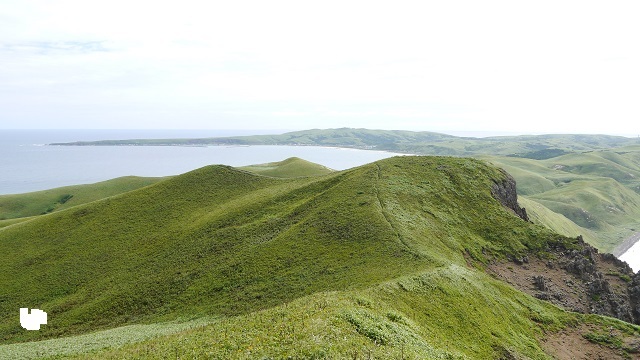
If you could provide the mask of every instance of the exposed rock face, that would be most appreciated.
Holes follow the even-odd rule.
[[[578,242],[582,248],[581,251],[573,250],[568,254],[569,262],[563,267],[569,272],[580,277],[586,286],[586,292],[590,302],[590,312],[613,317],[632,323],[640,324],[640,317],[634,316],[633,311],[640,301],[640,297],[631,295],[632,278],[635,277],[630,267],[610,254],[599,254],[597,249],[584,242],[580,235]],[[614,279],[609,278],[613,276],[617,277],[617,280],[622,280],[622,284],[615,284]]]
[[[640,271],[633,277],[631,285],[629,288],[629,294],[632,301],[632,313],[635,319],[640,319]]]
[[[617,318],[630,323],[640,324],[640,272],[635,275],[628,265],[610,254],[599,254],[598,250],[583,241],[582,237],[578,237],[569,250],[559,242],[555,247],[546,249],[546,257],[552,256],[552,260],[541,258],[534,254],[527,256],[527,263],[517,259],[490,265],[488,270],[517,288],[538,298],[549,301],[570,311],[599,314]]]
[[[599,314],[617,318],[630,323],[640,324],[640,271],[636,275],[628,265],[611,254],[600,254],[598,250],[588,244],[580,236],[567,249],[562,241],[550,248],[545,249],[546,257],[550,256],[552,260],[540,258],[537,254],[532,253],[514,257],[507,263],[501,262],[490,265],[488,270],[520,290],[538,298],[549,301],[570,311]],[[491,191],[494,198],[525,221],[529,220],[525,209],[520,207],[517,201],[516,182],[509,174],[503,171],[503,180],[494,182]]]
[[[524,220],[529,221],[525,208],[520,207],[517,201],[516,182],[514,178],[504,170],[501,170],[504,176],[503,180],[494,183],[491,190],[492,196],[498,200],[505,207],[513,211],[518,216]]]

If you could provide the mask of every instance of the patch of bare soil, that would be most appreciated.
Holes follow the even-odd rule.
[[[543,259],[534,254],[508,260],[495,260],[486,266],[485,270],[494,277],[508,283],[517,289],[540,299],[548,301],[567,310],[586,314],[591,313],[615,317],[624,321],[638,323],[639,295],[638,286],[640,274],[633,274],[629,266],[609,254],[600,254],[594,249],[580,241],[578,249],[550,248]],[[588,323],[574,327],[570,326],[556,333],[547,333],[541,344],[547,353],[557,359],[640,359],[640,337],[636,331],[632,334],[597,323]],[[473,260],[469,257],[468,262],[473,266]]]
[[[541,345],[545,351],[556,359],[563,360],[575,360],[579,359],[594,360],[640,359],[640,354],[635,351],[638,344],[638,339],[624,335],[612,330],[603,329],[590,325],[583,325],[579,327],[569,327],[559,332],[547,335]],[[594,341],[590,341],[586,338],[595,334],[600,334],[606,339],[619,339],[621,346],[617,347],[615,344],[599,343]]]
[[[570,250],[560,247],[554,249],[550,248],[543,259],[534,254],[510,260],[495,260],[484,268],[489,274],[508,283],[514,287],[539,299],[548,301],[569,311],[604,315],[617,318],[626,322],[640,324],[640,274],[634,274],[627,264],[620,261],[610,254],[601,254],[578,238],[579,248]]]
[[[501,262],[490,264],[487,269],[489,273],[513,286],[518,289],[533,296],[550,302],[567,310],[582,313],[589,313],[589,301],[586,289],[582,284],[580,280],[575,276],[547,261],[533,257],[529,259],[527,263],[518,265],[512,262]]]

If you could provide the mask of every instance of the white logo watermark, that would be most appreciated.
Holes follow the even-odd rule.
[[[47,323],[47,313],[39,309],[32,309],[30,314],[28,308],[20,308],[20,322],[21,326],[27,330],[40,330],[40,326]]]

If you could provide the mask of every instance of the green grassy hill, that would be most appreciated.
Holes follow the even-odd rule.
[[[640,230],[640,149],[636,147],[626,147],[617,149],[568,154],[544,160],[537,160],[520,158],[481,156],[485,159],[507,170],[517,181],[519,194],[563,216],[545,224],[551,226],[555,224],[566,223],[566,218],[575,224],[570,226],[581,231],[587,240],[602,251],[611,252],[627,237]],[[551,227],[557,232],[566,233],[558,227]],[[545,218],[549,219],[552,214],[548,213]]]
[[[127,176],[93,184],[70,186],[58,188],[50,190],[40,191],[23,194],[7,195],[0,195],[0,221],[8,219],[13,219],[45,214],[90,202],[137,189],[160,181],[163,178],[150,178]]]
[[[492,259],[519,257],[560,244],[571,248],[574,241],[519,219],[492,197],[492,189],[505,181],[503,172],[478,160],[434,157],[398,157],[348,170],[310,177],[279,178],[263,176],[225,166],[209,166],[132,191],[46,215],[0,229],[0,287],[0,354],[26,355],[34,345],[48,355],[80,353],[99,350],[89,345],[68,351],[60,343],[86,344],[85,333],[116,334],[127,331],[125,325],[158,323],[151,340],[80,356],[124,358],[208,357],[229,358],[273,357],[322,358],[404,357],[411,358],[549,358],[542,345],[544,334],[591,321],[596,326],[612,326],[624,334],[640,334],[636,327],[598,317],[588,319],[567,312],[518,291],[486,274],[481,264]],[[18,307],[40,308],[48,312],[51,321],[38,332],[25,332],[16,320]],[[200,318],[209,324],[191,330],[160,324],[164,322]],[[132,341],[142,341],[146,337],[135,335]],[[36,343],[16,343],[52,339]],[[123,346],[120,341],[107,346]]]
[[[248,171],[261,175],[282,178],[324,175],[332,172],[333,170],[321,165],[310,162],[296,157],[293,157],[282,161],[241,167],[239,168]]]
[[[563,215],[553,211],[541,204],[531,199],[524,197],[519,197],[518,202],[525,208],[530,219],[534,223],[542,225],[556,232],[565,236],[572,237],[583,236],[584,240],[589,243],[598,243],[597,236],[593,231],[578,225]]]
[[[481,138],[459,137],[429,132],[396,131],[342,128],[338,129],[318,129],[290,132],[286,134],[194,139],[158,139],[112,140],[70,143],[61,145],[271,145],[300,145],[333,146],[383,150],[424,155],[472,156],[488,160],[505,169],[517,179],[519,195],[535,197],[537,204],[544,204],[576,224],[572,227],[584,228],[584,234],[591,244],[603,251],[611,251],[639,228],[635,209],[626,205],[621,193],[626,193],[632,203],[639,201],[640,187],[640,139],[602,135],[561,135],[505,136]],[[605,190],[601,189],[602,181],[611,178],[636,194],[630,193],[614,185],[605,183]],[[603,201],[604,207],[595,205],[594,201]],[[548,224],[565,222],[565,219],[558,219]],[[576,202],[571,197],[581,194]],[[577,180],[583,181],[565,186]],[[547,212],[547,218],[552,215]]]
[[[0,195],[0,228],[23,220],[18,219],[46,214],[131,191],[164,180],[159,178],[128,176],[91,184],[70,186],[22,194]],[[291,177],[325,175],[333,171],[321,165],[298,158],[290,158],[283,161],[265,164],[253,165],[239,168],[261,175],[276,177]]]
[[[215,138],[183,139],[150,139],[110,140],[56,144],[51,145],[103,146],[118,145],[305,145],[350,147],[429,155],[444,155],[467,156],[484,154],[501,155],[514,155],[537,158],[543,158],[566,152],[581,152],[627,146],[639,145],[640,140],[617,136],[597,135],[555,135],[495,137],[480,138],[460,137],[430,132],[419,132],[395,130],[380,130],[342,128],[338,129],[318,129],[290,132],[278,135],[261,135]]]

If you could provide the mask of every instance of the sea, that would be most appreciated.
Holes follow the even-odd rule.
[[[295,156],[339,171],[401,154],[381,151],[309,146],[96,146],[52,146],[47,144],[63,142],[128,139],[193,138],[269,134],[274,131],[252,130],[46,130],[0,130],[0,195],[24,193],[71,185],[94,183],[128,175],[151,177],[178,175],[206,165],[217,164],[241,166],[279,161]],[[640,271],[640,241],[620,256],[636,271]]]
[[[389,152],[338,148],[305,146],[52,146],[47,144],[64,142],[100,140],[189,138],[267,134],[267,131],[161,130],[0,130],[0,195],[23,193],[71,185],[93,183],[128,175],[151,177],[178,175],[210,164],[221,164],[233,166],[241,166],[279,161],[295,156],[339,171],[400,154]]]

